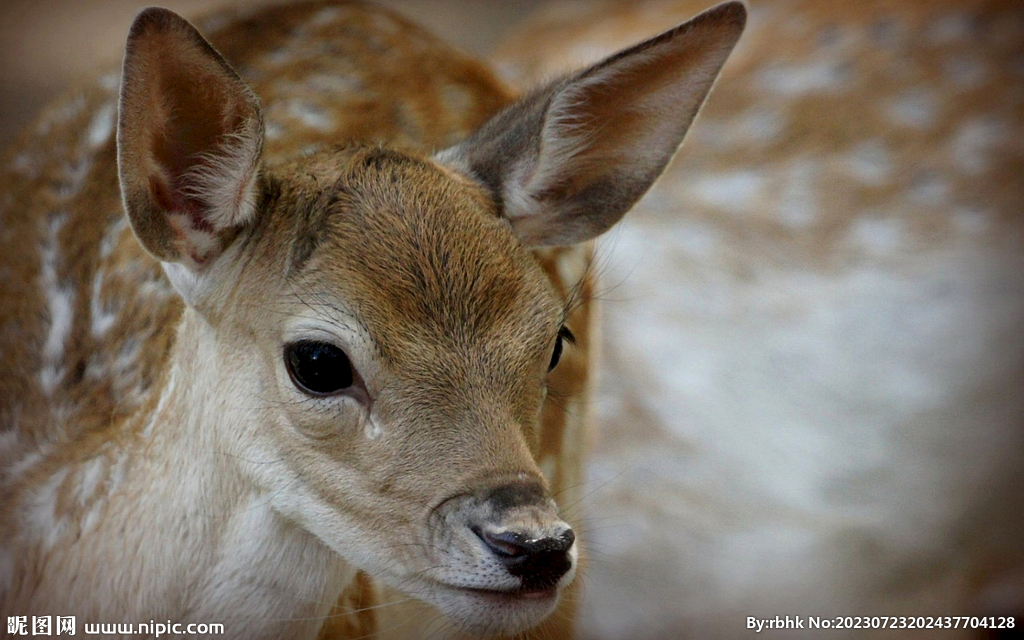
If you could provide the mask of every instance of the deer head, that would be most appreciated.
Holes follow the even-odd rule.
[[[468,631],[513,634],[547,616],[576,571],[579,543],[560,513],[534,460],[546,378],[572,340],[564,304],[530,253],[531,247],[587,242],[615,224],[651,185],[674,154],[743,28],[745,8],[734,1],[531,94],[495,117],[463,143],[433,155],[348,143],[272,165],[262,162],[262,110],[255,95],[192,26],[168,10],[148,9],[135,20],[127,43],[118,126],[118,165],[124,205],[138,241],[157,258],[187,306],[174,350],[173,390],[157,410],[157,419],[203,433],[203,445],[235,453],[236,482],[263,492],[276,514],[306,530],[354,566],[436,606]]]

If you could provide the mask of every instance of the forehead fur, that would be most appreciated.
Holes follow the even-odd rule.
[[[516,331],[542,336],[558,318],[562,306],[539,266],[515,236],[509,224],[500,217],[485,189],[423,158],[381,148],[340,149],[305,160],[306,181],[301,187],[300,226],[291,256],[291,279],[305,287],[336,288],[375,334],[399,323],[407,336],[466,343],[489,333],[499,323],[503,332]],[[521,336],[536,342],[536,336]]]

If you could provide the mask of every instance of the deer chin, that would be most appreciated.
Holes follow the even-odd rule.
[[[541,590],[477,588],[427,580],[413,590],[406,585],[405,590],[434,606],[465,633],[480,636],[505,636],[523,632],[539,624],[555,611],[563,590],[571,581],[571,574],[557,586]]]

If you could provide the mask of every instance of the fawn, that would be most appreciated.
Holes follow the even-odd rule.
[[[735,638],[746,632],[746,616],[994,616],[993,627],[1024,610],[1024,184],[1024,5],[983,0],[862,0],[761,0],[751,3],[748,25],[682,154],[628,218],[601,250],[605,284],[626,292],[604,307],[606,387],[602,389],[591,467],[588,514],[603,523],[587,537],[596,552],[586,568],[591,588],[579,622],[589,638],[655,637]],[[523,86],[573,64],[585,64],[693,13],[700,0],[555,0],[522,25],[500,48],[496,66]],[[960,627],[932,632],[893,628],[765,631],[757,637],[973,637],[996,637],[1000,629],[975,629]]]
[[[3,162],[0,423],[0,602],[6,615],[76,615],[86,622],[223,622],[227,636],[241,638],[365,637],[378,631],[375,603],[409,596],[450,619],[452,634],[566,636],[572,629],[573,585],[582,543],[557,506],[578,484],[585,412],[566,416],[565,406],[584,406],[589,344],[590,240],[613,226],[647,190],[673,156],[745,25],[744,5],[734,1],[517,99],[483,66],[387,11],[359,3],[309,2],[213,14],[200,25],[214,44],[180,16],[156,7],[139,13],[128,36],[121,80],[109,75],[50,109],[12,148]],[[403,638],[436,621],[434,615],[401,621]]]

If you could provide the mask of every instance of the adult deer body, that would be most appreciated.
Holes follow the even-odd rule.
[[[92,622],[218,622],[238,638],[366,635],[375,629],[372,606],[386,584],[441,610],[458,629],[479,635],[519,633],[542,622],[559,604],[576,571],[579,543],[552,498],[576,483],[580,433],[552,403],[574,401],[583,393],[587,360],[568,346],[574,332],[585,349],[587,307],[572,307],[570,290],[588,291],[586,242],[616,223],[670,160],[743,27],[744,8],[733,2],[511,105],[511,96],[487,71],[390,13],[359,4],[308,3],[212,17],[206,24],[221,57],[188,22],[163,9],[143,11],[129,33],[120,91],[113,75],[50,110],[7,156],[3,172],[0,421],[0,607],[4,615],[73,615]],[[563,597],[563,614],[537,633],[568,633],[570,601]],[[564,375],[555,369],[563,349],[575,360]]]
[[[1006,618],[1024,612],[1024,180],[1024,4],[981,0],[865,0],[848,4],[820,0],[760,0],[751,3],[750,22],[683,153],[613,236],[606,277],[630,292],[604,308],[606,380],[598,436],[590,458],[594,486],[588,513],[605,524],[588,538],[603,553],[589,564],[586,635],[593,638],[737,638],[748,616],[847,616],[986,615]],[[549,4],[504,45],[498,63],[523,83],[605,55],[693,12],[695,0],[566,0]],[[893,629],[766,629],[757,637],[905,638],[915,631]],[[917,634],[975,638],[1000,632],[961,627]],[[637,598],[637,575],[647,589]]]

